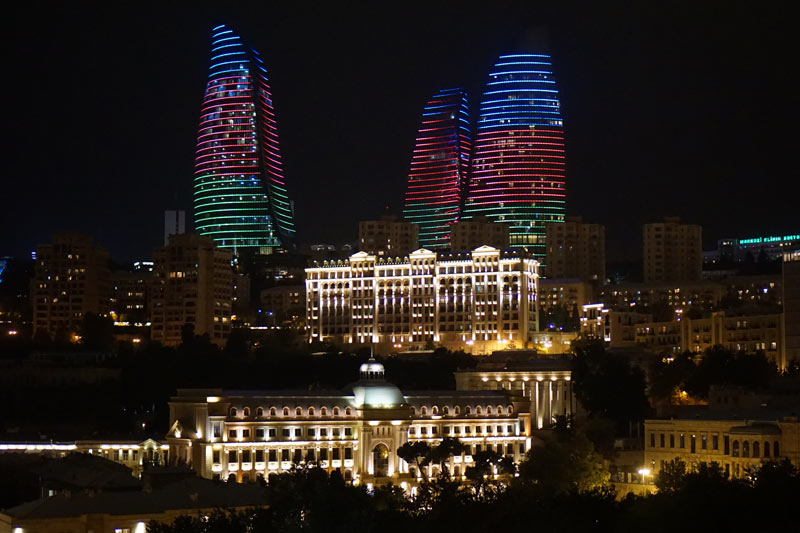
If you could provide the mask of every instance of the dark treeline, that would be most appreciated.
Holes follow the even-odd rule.
[[[150,523],[147,530],[153,533],[361,532],[393,532],[408,531],[427,532],[548,531],[571,532],[602,531],[671,533],[675,531],[796,531],[796,503],[800,488],[800,472],[788,461],[767,463],[744,480],[728,480],[716,463],[699,465],[697,471],[659,480],[660,493],[643,497],[630,495],[620,499],[606,485],[593,483],[582,485],[574,481],[554,487],[550,470],[541,470],[542,464],[530,465],[535,453],[520,465],[520,476],[482,482],[482,491],[473,481],[465,485],[451,480],[445,475],[421,483],[414,497],[406,498],[399,487],[391,485],[378,486],[371,494],[365,487],[346,484],[337,470],[330,477],[322,469],[308,468],[271,476],[267,487],[270,504],[268,508],[238,512],[217,512],[206,518],[184,516],[170,524]]]

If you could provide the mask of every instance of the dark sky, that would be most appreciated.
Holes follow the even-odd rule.
[[[25,255],[54,230],[73,229],[90,233],[120,261],[147,257],[162,240],[163,210],[177,206],[191,212],[191,191],[196,127],[207,73],[212,26],[225,22],[261,52],[269,69],[289,190],[294,202],[302,242],[344,241],[355,237],[357,220],[375,216],[387,205],[399,213],[419,115],[427,98],[440,88],[463,85],[470,90],[474,110],[493,60],[546,29],[562,100],[567,142],[568,213],[606,224],[610,257],[638,256],[641,223],[674,214],[703,225],[707,246],[718,238],[794,233],[800,230],[797,195],[789,191],[797,182],[798,66],[794,19],[782,3],[690,2],[550,2],[488,3],[478,11],[461,1],[411,9],[396,1],[394,12],[337,1],[335,10],[304,3],[304,9],[288,13],[269,6],[273,2],[236,3],[235,8],[143,7],[134,2],[126,12],[106,1],[102,8],[50,7],[30,3],[6,14],[3,49],[3,174],[0,192],[0,255]]]

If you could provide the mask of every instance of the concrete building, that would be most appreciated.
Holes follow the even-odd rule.
[[[261,306],[262,310],[274,323],[273,325],[287,321],[302,320],[305,315],[306,298],[304,285],[285,285],[261,290]]]
[[[110,311],[115,323],[145,323],[150,321],[150,296],[153,278],[153,271],[139,270],[113,272],[111,277],[112,285],[112,295],[110,305]]]
[[[538,328],[538,263],[518,250],[502,251],[485,246],[466,253],[438,254],[421,248],[401,259],[385,258],[360,252],[343,261],[328,262],[306,269],[306,316],[309,341],[330,341],[349,344],[372,345],[382,354],[400,350],[421,349],[432,344],[484,354],[507,347],[528,348],[533,346],[533,337]]]
[[[385,379],[384,367],[373,359],[361,365],[357,382],[342,391],[231,391],[216,389],[179,390],[170,402],[170,429],[167,435],[170,457],[190,465],[201,477],[246,481],[290,470],[294,463],[313,461],[328,471],[340,469],[345,479],[367,484],[391,481],[407,490],[418,482],[422,474],[397,456],[397,449],[405,443],[421,441],[435,446],[444,437],[457,437],[468,446],[467,452],[449,460],[447,467],[455,479],[462,479],[474,453],[490,448],[519,462],[531,445],[531,422],[526,401],[517,401],[507,390],[402,392]],[[438,467],[430,464],[427,474],[434,475]]]
[[[645,445],[644,464],[655,476],[665,463],[678,458],[685,462],[689,469],[694,469],[701,462],[717,462],[730,477],[738,478],[746,476],[749,470],[755,469],[764,461],[787,458],[800,467],[800,424],[796,415],[788,416],[757,410],[750,413],[734,414],[730,412],[699,411],[693,414],[667,420],[655,419],[645,420]]]
[[[359,245],[360,251],[380,257],[401,257],[418,248],[418,226],[412,223],[400,220],[392,216],[385,216],[378,220],[363,221],[359,223]]]
[[[493,222],[485,217],[477,217],[470,219],[463,219],[451,225],[451,243],[450,248],[454,251],[463,251],[472,250],[482,246],[490,246],[499,249],[505,249],[509,248],[509,244],[510,226],[500,222]]]
[[[547,278],[573,278],[599,285],[605,284],[605,228],[602,224],[584,223],[581,217],[567,217],[565,223],[549,223],[545,224],[546,240],[546,255],[545,274]]]
[[[169,245],[169,237],[172,235],[182,234],[186,233],[186,212],[183,210],[166,210],[164,216],[164,246]]]
[[[34,333],[42,332],[52,336],[58,334],[78,340],[84,317],[89,313],[104,315],[109,312],[109,301],[111,296],[110,259],[107,251],[95,246],[89,236],[76,233],[54,233],[52,243],[37,245],[35,269],[31,287]]]
[[[561,306],[565,306],[567,310],[574,310],[579,313],[582,307],[594,301],[594,291],[591,283],[575,279],[558,279],[547,278],[539,280],[539,304],[541,309],[546,310],[552,309]]]
[[[685,224],[677,217],[665,217],[663,222],[644,224],[643,229],[643,249],[644,279],[646,283],[652,282],[697,281],[702,278],[702,230],[699,225]]]
[[[216,248],[212,239],[194,234],[171,235],[168,246],[154,250],[154,277],[151,318],[151,339],[168,346],[177,346],[182,342],[181,332],[185,324],[193,325],[195,335],[208,335],[211,342],[220,346],[224,345],[230,333],[233,283],[231,265],[232,253],[228,250]]]
[[[783,304],[783,342],[786,362],[800,361],[800,251],[784,254],[782,268]]]

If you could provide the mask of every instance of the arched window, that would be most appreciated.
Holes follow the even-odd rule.
[[[449,408],[446,406],[444,406],[442,410],[443,415],[449,415]]]
[[[513,414],[514,410],[513,405],[508,405],[507,408],[507,412],[509,415]]]
[[[739,457],[739,442],[738,440],[734,440],[732,444],[732,456],[735,457]]]
[[[416,414],[416,408],[412,406],[410,409],[411,411],[412,416],[415,416]]]
[[[498,415],[502,415],[503,413],[503,407],[500,405],[498,405],[497,408],[497,413]]]
[[[289,415],[289,409],[288,407],[284,407],[283,410],[283,415],[284,417],[288,417]]]
[[[237,410],[235,407],[231,407],[229,413],[230,416],[233,417],[237,416]]]
[[[459,406],[455,406],[454,409],[454,415],[460,415],[460,413],[461,411]]]
[[[320,416],[327,416],[327,408],[325,407],[321,407],[320,412]]]
[[[314,407],[309,407],[308,410],[308,416],[315,416],[315,411]]]
[[[742,457],[746,457],[744,458],[750,457],[750,446],[749,441],[744,440],[742,444]]]
[[[439,411],[438,406],[433,406],[432,409],[432,413],[433,415],[437,415]]]
[[[351,408],[349,407],[348,406],[345,410],[345,416],[351,416],[352,412]]]
[[[477,416],[478,415],[482,415],[482,410],[481,406],[476,406],[475,411]]]
[[[427,416],[427,407],[423,406],[422,408],[421,406],[420,412],[421,416]]]
[[[487,415],[492,415],[493,413],[492,407],[491,406],[487,406],[486,411]]]
[[[263,416],[264,412],[264,410],[262,407],[258,407],[256,410],[256,416],[260,417]]]
[[[243,410],[243,416],[245,417],[249,417],[250,415],[250,408],[248,407],[244,407]]]
[[[758,441],[754,441],[752,447],[752,457],[756,458],[760,457],[760,444]]]
[[[271,407],[269,411],[269,416],[273,417],[277,416],[277,410],[275,407]]]
[[[780,452],[779,443],[778,441],[774,441],[773,448],[773,455],[774,457],[778,457],[780,456]]]
[[[332,413],[334,417],[337,416],[339,416],[340,412],[340,411],[339,407],[334,407]]]
[[[302,416],[302,408],[300,407],[296,407],[295,412],[295,416],[298,417]]]
[[[466,406],[465,409],[465,414],[467,415],[471,415],[471,408],[470,406]]]
[[[770,444],[767,440],[764,444],[764,456],[765,458],[769,458],[770,456]]]

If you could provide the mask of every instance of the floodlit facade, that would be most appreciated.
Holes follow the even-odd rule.
[[[471,148],[470,127],[467,94],[462,88],[443,90],[434,95],[424,108],[411,163],[405,200],[404,219],[419,225],[419,245],[428,249],[450,248],[450,226],[459,219],[469,168],[469,160]]]
[[[383,258],[360,252],[343,261],[331,261],[306,269],[306,319],[309,342],[330,341],[345,344],[372,345],[379,353],[426,348],[434,344],[483,355],[497,349],[533,347],[535,334],[538,330],[538,263],[520,251],[502,251],[485,246],[466,253],[440,254],[421,248],[402,258]]]
[[[239,36],[223,25],[214,27],[209,75],[202,107],[197,139],[194,186],[194,222],[196,232],[213,238],[217,246],[236,250],[247,249],[260,253],[269,253],[272,248],[289,245],[295,234],[293,206],[289,199],[283,173],[274,106],[265,66],[258,52],[247,46]]]
[[[542,261],[545,256],[545,224],[549,222],[563,222],[565,211],[565,167],[564,134],[559,97],[549,54],[512,54],[501,56],[490,73],[481,104],[472,163],[472,172],[465,204],[465,218],[483,215],[493,221],[509,223],[510,227],[510,246],[525,248]]]
[[[345,479],[360,483],[378,483],[392,481],[406,490],[417,483],[422,474],[397,456],[397,449],[407,442],[423,441],[435,446],[445,437],[457,437],[468,447],[466,452],[447,461],[447,467],[455,479],[462,479],[474,453],[489,449],[511,457],[516,462],[522,460],[531,443],[531,424],[526,402],[517,403],[509,391],[435,391],[404,393],[385,379],[384,366],[372,359],[360,367],[359,380],[342,391],[237,391],[192,389],[180,390],[170,401],[170,429],[167,435],[170,457],[190,465],[201,477],[250,482],[292,469],[293,465],[313,462],[330,472],[338,468]],[[435,474],[438,466],[427,466],[429,475]]]

